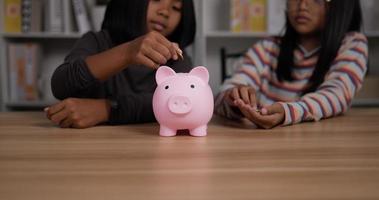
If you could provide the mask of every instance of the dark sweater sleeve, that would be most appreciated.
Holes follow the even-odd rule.
[[[112,108],[110,115],[109,124],[115,125],[122,124],[131,124],[140,123],[155,122],[156,120],[154,114],[152,105],[153,93],[149,92],[145,93],[141,93],[137,94],[133,93],[122,96],[117,94],[114,98],[117,104],[117,108]],[[192,68],[192,63],[189,57],[184,53],[184,60],[178,61],[170,61],[166,64],[171,67],[178,73],[188,73]]]
[[[85,34],[82,38],[78,40],[71,51],[66,57],[64,61],[55,71],[52,77],[51,82],[52,93],[56,98],[61,100],[66,98],[73,97],[81,97],[79,96],[92,88],[97,87],[100,83],[92,74],[89,70],[87,65],[85,61],[86,57],[95,54],[99,52],[98,42],[96,38],[95,33],[91,32]]]
[[[124,82],[119,82],[117,77],[105,82],[101,82],[93,76],[85,62],[86,57],[99,53],[112,47],[112,43],[106,32],[89,32],[79,39],[72,50],[66,57],[63,63],[55,71],[51,80],[52,91],[55,97],[62,100],[70,97],[89,98],[107,98],[117,103],[117,107],[112,107],[108,124],[127,124],[151,122],[155,121],[152,105],[153,92],[150,87],[144,91],[137,92],[132,89],[136,86],[125,87]],[[189,72],[192,68],[191,62],[187,54],[184,54],[184,60],[178,61],[170,61],[166,64],[171,67],[177,72]],[[106,94],[102,95],[93,95],[101,86],[105,87]],[[115,91],[125,90],[129,91],[123,94],[119,94]],[[138,76],[138,74],[133,74],[133,76]],[[135,84],[131,82],[129,84]]]

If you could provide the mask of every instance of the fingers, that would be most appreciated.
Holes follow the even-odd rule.
[[[260,127],[265,129],[269,129],[274,127],[277,123],[277,121],[276,116],[270,115],[264,116],[260,114],[261,113],[255,111],[253,108],[249,107],[245,107],[245,108],[249,114],[250,119],[249,117],[248,119]]]
[[[270,112],[270,114],[264,115],[259,112],[257,112],[254,108],[249,105],[245,104],[242,100],[237,100],[237,105],[243,115],[252,122],[262,128],[269,129],[274,127],[283,122],[284,118],[284,113],[281,113],[280,110],[281,105],[277,104],[268,109],[266,107],[266,111],[260,111],[263,112]]]
[[[50,107],[46,107],[45,109],[44,107],[44,113],[45,111],[46,118],[50,119],[50,117],[49,113]]]
[[[145,56],[141,56],[140,60],[141,62],[141,64],[153,69],[158,69],[160,65],[160,64],[155,62],[151,59],[150,58]]]
[[[166,64],[167,60],[173,59],[174,60],[178,60],[179,58],[183,60],[183,52],[179,47],[177,43],[171,43],[171,41],[169,46],[167,46],[161,43],[156,44],[153,48],[155,50],[159,53],[163,55],[166,59]],[[162,64],[164,64],[163,62]]]
[[[50,119],[54,124],[59,125],[60,125],[62,121],[69,117],[69,112],[65,109],[62,110],[52,115]]]
[[[255,109],[257,109],[258,105],[257,104],[256,93],[254,89],[250,87],[249,89],[248,87],[248,91],[250,99],[250,105]]]
[[[275,113],[275,114],[263,116],[264,115],[258,116],[259,122],[258,122],[260,127],[267,129],[273,128],[274,127],[282,123],[284,119],[281,117],[279,113]]]
[[[236,100],[236,104],[237,106],[240,110],[243,115],[251,121],[254,122],[253,118],[254,120],[254,118],[251,114],[249,108],[248,110],[248,106],[240,99],[238,100]]]
[[[232,89],[231,96],[232,100],[235,101],[241,99],[239,89],[239,87],[236,87]]]
[[[64,109],[65,105],[63,102],[59,102],[61,103],[58,103],[52,106],[45,108],[44,110],[48,119],[51,119],[51,116],[60,111],[63,109]]]
[[[70,118],[70,109],[66,107],[68,102],[72,101],[70,100],[66,100],[49,107],[46,107],[44,110],[48,119],[54,123],[54,124],[59,126],[63,128],[67,128],[71,126],[71,122],[69,122]]]
[[[254,108],[258,107],[257,106],[256,103],[256,99],[255,90],[253,88],[249,87],[241,87],[239,91],[240,93],[240,95],[242,99],[245,103],[246,104],[250,105]]]
[[[87,121],[89,120],[83,120],[74,122],[73,123],[71,126],[73,128],[81,129],[90,127],[92,125]]]
[[[237,103],[238,107],[243,115],[248,119],[259,127],[261,127],[267,129],[272,127],[270,123],[271,123],[271,121],[267,119],[264,119],[257,110],[251,107],[250,105],[246,104],[241,100],[237,100]]]
[[[182,50],[181,51],[179,47],[176,47],[173,42],[169,48],[160,44],[154,44],[150,49],[149,47],[146,53],[146,54],[150,59],[156,63],[163,64],[167,63],[167,61],[171,59],[176,60],[180,59],[179,58],[183,59]]]
[[[253,121],[258,125],[262,127],[263,127],[267,126],[270,122],[270,121],[267,116],[263,116],[258,112],[257,112],[252,108],[250,107],[245,108],[247,109],[249,113],[251,118],[249,119]]]
[[[159,44],[156,44],[151,47],[147,47],[142,55],[140,59],[141,59],[142,63],[151,68],[157,68],[161,65],[165,64],[168,60],[172,58],[172,54],[173,56],[174,54],[173,59],[176,60],[178,59],[178,54],[176,49],[172,46],[171,50],[166,48],[166,47]]]
[[[285,110],[284,109],[280,103],[275,103],[271,105],[272,106],[265,107],[261,109],[261,114],[264,115],[270,115],[278,113],[283,114],[284,114]]]
[[[153,31],[138,39],[129,45],[132,47],[131,51],[132,53],[135,52],[134,59],[132,55],[131,61],[133,58],[135,63],[144,65],[150,68],[157,69],[159,66],[167,63],[167,61],[171,59],[176,60],[183,57],[183,53],[178,44],[170,42],[170,41],[158,32]],[[136,47],[132,46],[135,42]]]
[[[172,56],[173,61],[174,60],[178,60],[179,56],[178,58],[178,50],[174,45],[172,42],[169,49]]]
[[[151,33],[158,43],[158,44],[160,44],[153,48],[162,53],[163,53],[167,60],[171,59],[172,58],[174,60],[178,60],[179,56],[182,60],[183,58],[183,53],[178,44],[176,43],[171,42],[165,37],[159,33],[155,32],[151,32]],[[159,46],[160,45],[162,46]]]
[[[46,109],[45,108],[46,112],[54,112],[56,113],[49,115],[50,119],[54,124],[58,125],[63,128],[68,128],[70,127],[75,128],[85,128],[99,124],[108,120],[108,116],[107,115],[109,111],[106,105],[106,99],[72,99],[70,98],[63,101],[58,104]],[[59,111],[55,112],[55,110],[61,108],[60,104],[64,104],[63,109],[59,110]]]
[[[237,86],[239,87],[235,87],[229,90],[227,94],[228,95],[227,98],[228,100],[234,102],[232,105],[236,106],[236,102],[234,101],[241,99],[244,103],[245,104],[252,106],[253,108],[257,108],[257,102],[256,98],[255,89],[251,87],[247,86]]]
[[[165,37],[161,34],[157,32],[151,32],[158,42],[163,45],[168,49],[173,48],[172,46],[172,42],[171,42]]]
[[[167,61],[168,60],[172,58],[173,53],[175,53],[175,49],[173,47],[169,48],[168,48],[165,46],[159,43],[155,43],[149,48],[152,50],[156,53],[160,55],[166,59],[164,60],[163,60],[161,64],[165,64]]]
[[[156,64],[161,65],[166,63],[168,59],[167,59],[165,55],[164,55],[158,51],[151,48],[150,48],[146,54],[145,52],[146,57],[148,58]]]
[[[159,33],[155,32],[152,32],[152,33],[156,39],[158,43],[167,49],[170,53],[170,57],[166,59],[174,58],[172,59],[176,60],[178,59],[177,55],[176,51],[177,52],[176,48],[173,44],[172,42],[171,42],[165,37]]]
[[[62,120],[60,124],[59,124],[61,128],[68,128],[72,127],[73,123],[72,119],[69,117],[65,118],[64,120]]]
[[[185,59],[184,58],[183,55],[183,51],[182,51],[177,43],[173,43],[174,46],[176,50],[176,52],[181,60]]]
[[[233,100],[231,93],[232,95],[232,89],[227,89],[229,90],[226,90],[224,95],[223,97],[224,101],[231,106],[236,106],[234,103],[234,98]]]
[[[243,100],[245,104],[250,104],[250,99],[248,89],[247,87],[241,87],[239,91],[241,99]]]

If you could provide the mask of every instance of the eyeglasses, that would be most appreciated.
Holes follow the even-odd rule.
[[[302,1],[306,1],[308,8],[310,8],[321,7],[325,5],[325,3],[328,3],[332,0],[288,0],[287,3],[287,9],[292,11],[293,10],[297,9],[300,4]]]

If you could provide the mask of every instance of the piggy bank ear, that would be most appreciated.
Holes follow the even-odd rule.
[[[156,81],[158,85],[163,82],[168,78],[172,76],[176,75],[175,71],[173,70],[169,67],[165,66],[160,66],[162,67],[159,67],[156,73]]]
[[[192,75],[198,77],[206,83],[208,83],[209,79],[209,73],[206,67],[200,66],[193,68],[189,73],[189,75]]]

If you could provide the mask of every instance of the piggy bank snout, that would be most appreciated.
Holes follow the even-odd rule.
[[[171,112],[175,114],[186,114],[190,112],[192,108],[192,104],[190,99],[188,97],[182,96],[172,96],[171,98],[170,96],[168,103],[168,107]]]

